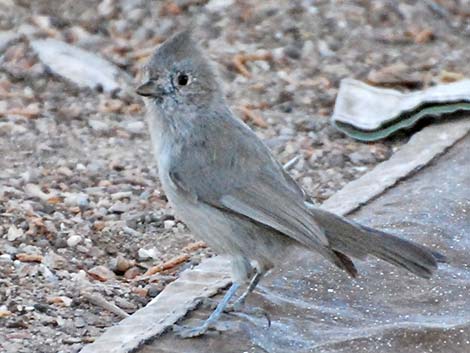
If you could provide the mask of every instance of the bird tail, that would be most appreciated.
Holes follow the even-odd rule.
[[[364,226],[344,218],[320,209],[310,209],[315,220],[324,230],[332,249],[337,253],[350,260],[348,256],[362,259],[369,255],[375,256],[392,264],[405,269],[420,277],[426,278],[430,278],[437,268],[438,262],[446,262],[446,258],[442,254],[432,251],[426,247],[407,240],[402,239],[390,234]]]

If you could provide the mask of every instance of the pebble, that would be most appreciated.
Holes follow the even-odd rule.
[[[164,228],[166,229],[170,229],[174,227],[176,223],[174,220],[166,220],[162,223],[164,224]]]
[[[161,256],[161,252],[159,251],[155,248],[147,249],[142,248],[138,250],[138,254],[139,260],[157,259],[158,258]]]
[[[123,71],[100,56],[77,47],[55,39],[50,38],[43,40],[34,40],[29,43],[38,55],[41,61],[51,69],[56,74],[65,78],[80,87],[86,87],[96,89],[100,87],[106,92],[118,91],[124,85],[129,84],[129,77]]]
[[[130,268],[135,265],[135,261],[126,259],[123,255],[118,255],[117,257],[111,260],[110,265],[111,270],[112,270],[116,273],[124,273]]]
[[[122,192],[118,192],[111,194],[111,199],[114,200],[119,200],[127,198],[131,198],[133,194],[131,191],[124,191]]]
[[[132,134],[141,134],[145,132],[145,126],[144,122],[140,121],[125,121],[125,122],[121,124],[121,127],[128,132]]]
[[[364,149],[359,151],[354,152],[349,155],[349,158],[353,164],[372,164],[376,162],[376,157],[368,149]]]
[[[70,307],[72,303],[73,300],[70,298],[66,296],[52,296],[47,298],[47,303],[50,304],[54,304],[62,306]]]
[[[109,212],[114,213],[121,214],[127,212],[129,208],[129,205],[125,203],[119,201],[115,203],[109,208]]]
[[[115,304],[119,307],[125,310],[130,311],[134,311],[137,309],[137,305],[136,305],[125,299],[121,297],[117,296],[114,299]]]
[[[96,266],[89,270],[88,273],[91,277],[102,282],[105,282],[111,279],[115,278],[115,274],[108,268],[104,266]]]
[[[81,193],[70,193],[65,197],[64,202],[67,206],[74,206],[85,207],[89,206],[89,199],[87,194]]]
[[[140,275],[142,271],[136,266],[134,266],[127,270],[124,274],[124,278],[128,279],[129,280],[133,279]]]
[[[20,34],[13,31],[3,31],[1,32],[0,33],[0,53],[4,53],[3,52],[9,45],[20,37]]]
[[[339,168],[344,168],[346,161],[346,159],[344,155],[340,153],[334,153],[329,156],[328,161],[329,166]]]
[[[67,240],[67,245],[70,247],[74,247],[78,245],[83,239],[80,235],[71,235]]]
[[[88,121],[88,124],[94,131],[102,133],[106,133],[110,131],[111,130],[111,126],[107,123],[103,121],[99,120],[95,120],[93,119]]]
[[[53,269],[63,269],[67,265],[67,261],[63,256],[59,255],[52,251],[49,251],[44,258],[44,264]]]
[[[13,261],[11,255],[7,254],[3,254],[1,255],[0,256],[0,263],[12,263]]]
[[[24,236],[24,232],[21,228],[17,228],[15,225],[11,225],[8,230],[7,239],[10,241],[14,241]]]

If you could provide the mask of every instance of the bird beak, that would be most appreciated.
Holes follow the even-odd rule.
[[[137,87],[136,92],[139,95],[146,97],[161,97],[166,93],[164,89],[158,84],[154,80],[150,80]]]

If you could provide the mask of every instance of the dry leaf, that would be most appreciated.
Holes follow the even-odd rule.
[[[22,262],[37,262],[39,263],[43,261],[43,256],[38,254],[34,254],[18,253],[15,258]]]
[[[154,266],[148,269],[144,275],[145,276],[149,276],[163,271],[168,270],[178,265],[187,261],[190,257],[190,256],[186,254],[183,254],[178,256],[171,259],[170,260],[156,266]]]

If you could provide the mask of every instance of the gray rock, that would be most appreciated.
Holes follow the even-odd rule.
[[[340,153],[332,153],[328,158],[328,162],[329,166],[333,167],[342,168],[345,166],[346,159],[344,155]]]
[[[20,34],[16,32],[10,31],[2,31],[4,32],[0,32],[0,54],[11,44],[15,41],[20,37]]]
[[[70,247],[74,247],[78,245],[83,239],[81,236],[77,235],[71,235],[67,240],[67,245]]]
[[[89,205],[89,200],[87,195],[83,193],[69,193],[65,198],[64,203],[69,206],[73,206],[86,207]]]
[[[367,149],[362,149],[359,151],[357,151],[350,154],[349,157],[352,163],[357,164],[372,164],[376,162],[376,158],[373,154],[372,152]]]
[[[80,87],[86,87],[94,89],[100,88],[107,92],[116,92],[123,86],[127,86],[130,81],[127,75],[116,66],[103,58],[95,54],[55,39],[46,39],[44,40],[35,40],[31,42],[31,46],[38,55],[41,61],[51,69],[56,74],[71,81]]]
[[[94,131],[102,133],[106,133],[110,131],[111,130],[111,126],[105,122],[104,121],[91,119],[91,120],[88,121],[88,124]]]
[[[129,205],[125,203],[119,201],[115,203],[109,208],[109,212],[119,214],[127,212],[129,208]]]
[[[126,121],[121,124],[121,127],[128,132],[134,134],[140,134],[144,133],[145,129],[145,125],[144,122],[140,121]]]

